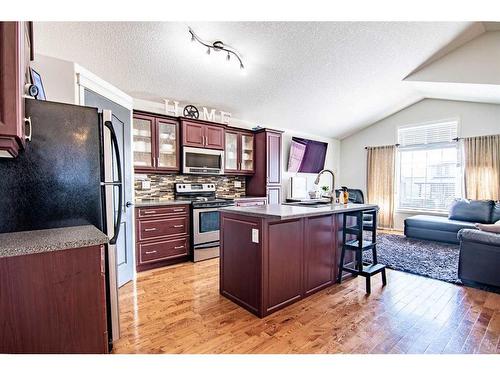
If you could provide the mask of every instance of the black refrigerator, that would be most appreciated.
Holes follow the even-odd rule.
[[[25,107],[26,117],[31,120],[32,138],[16,159],[0,159],[0,233],[54,228],[92,224],[110,236],[110,244],[115,243],[118,236],[121,209],[111,215],[107,210],[111,202],[105,200],[113,199],[118,208],[122,206],[123,195],[122,176],[119,147],[113,127],[112,114],[108,111],[100,112],[95,108],[59,103],[26,99]],[[117,287],[116,282],[116,265],[108,247],[106,254],[106,278],[109,344],[112,346],[113,329],[120,329],[113,325],[113,314],[118,315],[118,306],[112,306],[110,302],[116,300]],[[113,176],[112,181],[106,181],[105,176]],[[106,189],[110,189],[114,193],[110,195]],[[106,153],[110,153],[112,157],[105,157]],[[112,166],[105,160],[111,160]],[[111,168],[113,173],[106,172]]]

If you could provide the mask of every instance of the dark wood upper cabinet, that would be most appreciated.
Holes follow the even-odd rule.
[[[224,128],[216,126],[205,126],[205,148],[215,149],[219,149],[224,150]]]
[[[271,132],[266,132],[267,146],[267,184],[281,184],[281,133]]]
[[[134,153],[134,167],[136,172],[143,173],[154,172],[158,173],[165,172],[178,172],[180,169],[180,154],[179,125],[178,121],[172,118],[140,112],[134,111],[133,120],[133,133],[134,143],[133,147]]]
[[[204,137],[205,133],[204,125],[199,124],[191,122],[183,121],[182,123],[183,143],[182,141],[183,146],[198,147],[204,147],[205,141]]]
[[[211,125],[201,121],[181,119],[182,129],[182,145],[184,146],[204,148],[213,149],[224,150],[224,126]]]
[[[23,95],[24,91],[24,85],[29,82],[29,62],[32,58],[32,22],[0,22],[0,157],[16,157],[20,150],[24,148],[26,140],[25,122],[24,101]]]
[[[282,132],[269,129],[261,129],[255,133],[254,149],[254,165],[255,173],[247,179],[247,194],[253,196],[267,196],[269,204],[281,203],[281,170],[282,158],[281,154],[282,150]]]
[[[226,129],[225,134],[225,161],[224,170],[226,174],[237,174],[246,175],[254,173],[254,136],[252,132],[233,129],[230,130]]]

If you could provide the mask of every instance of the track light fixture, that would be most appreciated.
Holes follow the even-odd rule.
[[[195,33],[191,27],[188,28],[191,38],[192,42],[196,41],[207,48],[207,55],[210,55],[212,50],[217,51],[215,52],[223,51],[227,52],[226,60],[229,62],[231,59],[231,55],[234,55],[240,63],[240,69],[245,69],[241,56],[237,50],[225,44],[221,41],[215,41],[211,43],[203,40]]]

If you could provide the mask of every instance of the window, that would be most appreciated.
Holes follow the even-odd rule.
[[[437,123],[398,128],[398,179],[399,183],[398,196],[398,209],[420,210],[427,211],[447,211],[453,200],[460,195],[461,191],[458,143],[453,139],[457,137],[457,120]]]

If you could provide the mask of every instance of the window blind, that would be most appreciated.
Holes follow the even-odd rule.
[[[457,121],[446,121],[448,122],[443,122],[407,127],[398,128],[398,142],[401,147],[423,145],[427,145],[452,142],[454,138],[457,138]]]

